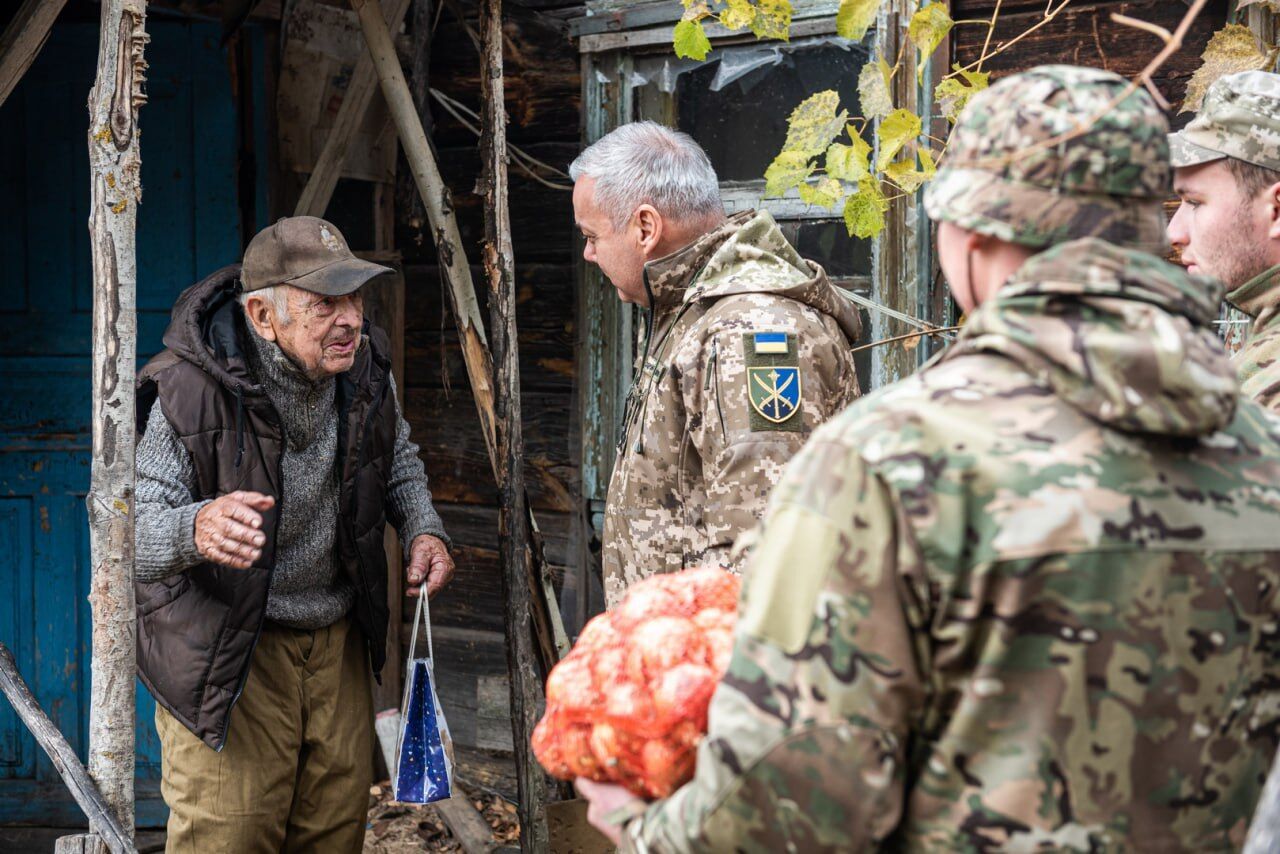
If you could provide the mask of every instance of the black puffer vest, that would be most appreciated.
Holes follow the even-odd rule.
[[[137,420],[140,437],[152,406],[157,403],[191,456],[196,482],[192,501],[210,499],[241,489],[275,496],[276,507],[264,514],[265,547],[258,563],[246,571],[205,563],[161,581],[137,584],[137,653],[140,676],[158,702],[214,750],[223,748],[232,710],[247,678],[250,660],[262,626],[275,558],[275,538],[279,512],[290,496],[281,494],[284,436],[275,408],[247,371],[245,354],[250,333],[237,300],[239,264],[220,270],[184,292],[176,303],[163,341],[167,348],[147,364],[138,377]],[[385,333],[365,323],[366,338],[351,369],[337,378],[339,494],[338,559],[357,591],[353,617],[364,633],[375,675],[384,664],[387,623],[387,567],[382,538],[387,520],[385,496],[393,462],[397,419],[395,401],[390,391],[390,349]]]

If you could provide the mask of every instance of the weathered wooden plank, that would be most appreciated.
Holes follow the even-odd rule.
[[[442,502],[497,505],[496,487],[485,473],[488,460],[482,435],[471,410],[470,397],[466,389],[455,389],[450,392],[412,387],[407,392],[406,413],[415,441],[420,445],[433,493]],[[522,395],[526,410],[523,420],[528,436],[524,459],[532,503],[535,508],[567,512],[574,507],[574,487],[577,475],[569,456],[570,450],[564,421],[569,400],[564,394],[528,392]]]
[[[6,645],[0,642],[0,688],[24,724],[48,755],[76,801],[89,819],[96,833],[86,838],[103,842],[115,854],[135,851],[132,840],[133,827],[121,824],[116,815],[116,808],[106,800],[77,758],[74,751],[41,708],[18,671],[14,658]],[[131,678],[128,686],[134,687]]]
[[[0,105],[2,105],[34,61],[46,41],[54,23],[67,0],[25,0],[0,36]]]
[[[144,0],[106,0],[101,8],[101,31],[96,80],[88,98],[91,196],[90,234],[93,275],[93,446],[90,487],[87,499],[91,553],[92,666],[88,769],[118,824],[132,838],[134,820],[135,722],[135,605],[133,579],[134,517],[134,389],[136,354],[136,218],[141,196],[141,160],[137,114],[146,100],[144,51],[147,41]],[[114,831],[102,815],[90,814],[90,830],[105,839]]]
[[[378,84],[378,79],[368,52],[362,52],[357,61],[337,114],[320,153],[294,210],[294,215],[323,216],[342,172],[349,146],[356,131],[365,121]],[[381,6],[388,26],[392,31],[398,30],[404,19],[411,0],[382,0]]]
[[[1109,2],[1072,4],[1051,22],[1008,51],[990,59],[983,67],[997,77],[1039,64],[1063,63],[1104,68],[1126,77],[1135,77],[1163,45],[1153,34],[1112,22],[1112,13],[1124,14],[1173,30],[1186,14],[1186,5],[1165,0],[1116,0]],[[1226,22],[1226,2],[1212,2],[1190,28],[1183,46],[1155,75],[1156,86],[1175,108],[1183,100],[1187,81],[1201,63],[1199,58],[1211,35]],[[1043,17],[1044,3],[1003,4],[991,47],[1022,33]],[[954,37],[956,60],[964,65],[978,60],[987,29],[980,26],[957,26]],[[957,18],[990,18],[994,0],[957,0],[954,4]]]

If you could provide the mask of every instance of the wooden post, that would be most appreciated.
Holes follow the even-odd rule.
[[[36,58],[47,39],[54,22],[65,4],[66,0],[25,0],[0,36],[0,106],[4,103],[22,77]]]
[[[131,839],[131,830],[127,830],[117,823],[102,795],[76,756],[75,752],[45,713],[21,676],[11,653],[4,644],[0,642],[0,690],[13,707],[16,714],[48,756],[81,809],[99,829],[100,836],[82,834],[60,839],[58,850],[63,851],[63,840],[93,840],[96,846],[85,850],[97,851],[100,844],[116,854],[135,851]],[[68,850],[80,851],[85,845],[76,842],[76,846]]]
[[[132,836],[134,823],[135,692],[134,503],[136,284],[135,236],[137,207],[141,198],[138,111],[145,102],[145,0],[103,0],[97,78],[89,96],[90,223],[93,275],[93,429],[91,483],[87,499],[91,551],[92,666],[88,770],[121,826]],[[90,831],[102,836],[106,828],[91,816]]]
[[[533,730],[541,714],[541,684],[533,642],[532,615],[537,607],[530,594],[531,558],[524,477],[514,260],[509,209],[503,63],[502,0],[485,0],[481,3],[482,167],[481,183],[484,195],[485,240],[482,260],[488,278],[493,356],[496,372],[495,392],[500,520],[500,556],[503,572],[505,628],[514,751],[516,761],[521,850],[526,853],[547,851],[549,843],[544,806],[546,798],[545,779],[529,747]]]
[[[441,176],[398,59],[388,28],[373,0],[350,0],[361,21],[362,30],[403,148],[425,206],[450,297],[467,370],[495,478],[500,473],[496,441],[493,377],[493,361],[481,318],[476,293],[448,191]],[[530,565],[537,567],[528,583],[535,590],[533,616],[541,659],[548,669],[569,647],[549,580],[541,569],[541,560],[530,536]],[[530,517],[525,528],[536,533],[536,525]]]

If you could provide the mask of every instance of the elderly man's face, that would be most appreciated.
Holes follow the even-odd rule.
[[[586,261],[597,265],[615,288],[621,301],[648,307],[649,299],[644,285],[643,272],[646,256],[641,244],[642,236],[633,220],[622,228],[615,229],[610,217],[611,212],[602,210],[596,203],[594,195],[596,179],[585,176],[576,181],[573,193],[573,201],[576,223],[585,240],[583,256]]]
[[[250,320],[263,338],[275,341],[284,353],[312,380],[340,374],[352,368],[359,343],[363,319],[362,299],[359,291],[340,297],[328,297],[286,285],[288,319],[279,317],[270,298],[250,299],[246,307]]]
[[[1169,240],[1180,252],[1181,261],[1190,272],[1215,277],[1231,288],[1237,287],[1272,267],[1268,253],[1270,218],[1267,198],[1247,198],[1224,160],[1209,163],[1175,170],[1175,190],[1182,202],[1168,227]]]

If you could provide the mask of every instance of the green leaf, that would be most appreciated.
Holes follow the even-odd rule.
[[[673,34],[673,43],[676,55],[681,58],[689,58],[701,61],[705,59],[712,46],[705,32],[702,22],[695,20],[681,20],[675,27]]]
[[[884,0],[841,0],[836,19],[836,32],[838,36],[857,41],[862,40],[875,21],[876,15]]]
[[[866,63],[861,70],[857,87],[863,116],[869,119],[887,116],[894,110],[890,88],[890,69],[882,57],[877,57],[875,61]]]
[[[877,169],[883,171],[893,160],[906,144],[914,140],[921,134],[922,126],[920,117],[905,109],[898,109],[882,120],[877,130],[879,148],[877,156]]]
[[[757,0],[756,7],[756,15],[752,27],[753,34],[758,38],[771,38],[788,41],[793,11],[790,0]]]
[[[945,4],[934,2],[922,7],[911,19],[908,29],[908,36],[919,52],[919,65],[921,69],[953,27],[954,23]]]
[[[945,79],[936,87],[934,97],[939,104],[943,114],[949,121],[954,123],[972,96],[989,87],[989,73],[969,71],[956,64],[954,68],[960,77],[951,76]]]
[[[756,16],[756,10],[749,0],[726,0],[726,8],[720,13],[719,18],[720,24],[727,29],[735,31],[745,29],[754,23]]]
[[[807,204],[830,208],[834,207],[844,196],[844,190],[840,182],[830,177],[823,177],[813,184],[801,183],[798,188],[800,199]]]
[[[869,176],[858,183],[858,190],[847,198],[843,212],[845,224],[850,235],[863,239],[875,237],[882,232],[885,226],[885,213],[888,208],[888,203],[881,191],[877,180]]]
[[[801,152],[783,149],[775,158],[765,172],[766,187],[765,197],[779,197],[785,194],[788,189],[804,183],[815,169],[815,164],[811,162],[811,156]]]
[[[826,151],[825,166],[827,174],[834,178],[852,183],[856,183],[870,175],[869,160],[871,152],[871,146],[850,128],[850,135],[852,139],[852,146],[834,142]]]
[[[788,120],[788,133],[783,147],[784,151],[795,151],[810,157],[823,153],[842,131],[848,119],[847,111],[839,110],[839,96],[833,89],[813,94],[794,109]]]

